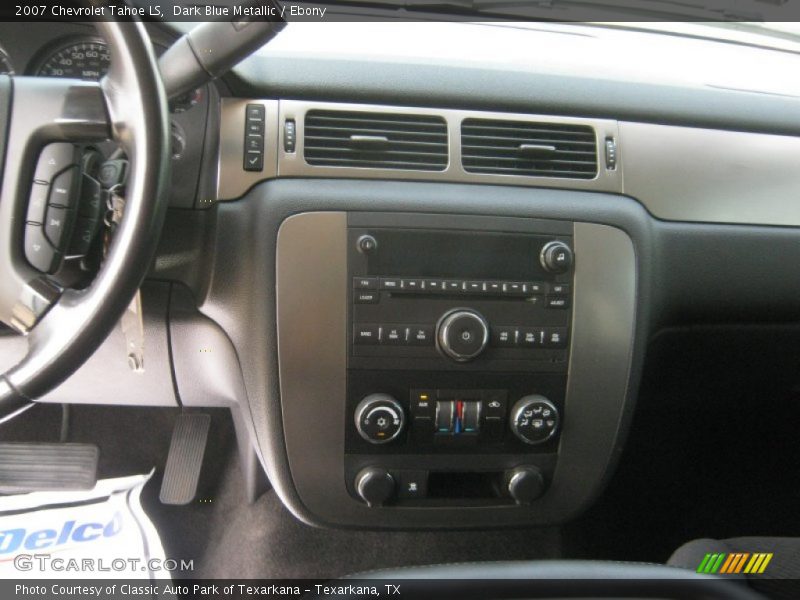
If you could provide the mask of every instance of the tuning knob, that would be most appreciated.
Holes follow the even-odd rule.
[[[438,348],[442,354],[458,362],[466,362],[478,356],[485,348],[489,339],[489,326],[485,318],[479,312],[469,309],[454,309],[443,316],[438,323],[436,340]]]
[[[553,241],[546,244],[542,249],[540,255],[540,263],[545,270],[551,273],[565,273],[572,267],[573,261],[573,254],[571,249],[566,243],[559,241]]]
[[[538,498],[543,494],[545,487],[544,479],[539,469],[532,466],[521,466],[510,471],[507,475],[507,489],[510,496],[520,505],[527,504]]]
[[[395,483],[394,479],[390,473],[384,469],[377,467],[367,467],[358,473],[355,480],[355,487],[359,496],[369,507],[380,506],[394,495],[395,487]]]
[[[382,444],[394,440],[402,430],[405,419],[404,411],[401,405],[389,394],[376,393],[366,396],[357,406],[355,412],[355,425],[362,438],[373,444]]]

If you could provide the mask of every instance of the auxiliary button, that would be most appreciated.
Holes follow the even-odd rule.
[[[380,343],[380,334],[381,328],[377,325],[354,325],[353,343],[359,345],[375,345]]]

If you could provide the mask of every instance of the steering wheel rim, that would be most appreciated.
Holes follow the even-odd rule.
[[[112,56],[108,74],[99,82],[21,77],[2,83],[13,86],[0,203],[0,320],[29,337],[28,354],[16,365],[0,376],[0,416],[14,412],[59,385],[84,363],[108,335],[129,304],[149,269],[161,231],[167,208],[170,167],[169,146],[169,113],[164,88],[148,34],[141,22],[100,22],[96,24],[109,44]],[[62,141],[78,142],[97,141],[113,138],[128,155],[129,166],[124,217],[117,228],[105,260],[91,285],[83,290],[62,289],[27,263],[22,250],[24,215],[32,169],[41,148],[48,143]]]

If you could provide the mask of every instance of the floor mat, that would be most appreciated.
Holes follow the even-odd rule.
[[[0,579],[43,578],[69,579],[85,578],[90,571],[92,578],[125,578],[134,579],[170,576],[163,568],[165,561],[164,551],[155,527],[142,509],[139,496],[151,475],[139,475],[98,481],[93,490],[85,491],[38,492],[0,497]]]

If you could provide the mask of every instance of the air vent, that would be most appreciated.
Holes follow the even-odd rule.
[[[346,111],[312,110],[305,115],[304,156],[309,165],[431,171],[444,171],[448,162],[447,124],[443,118],[434,116]]]
[[[465,171],[473,173],[587,179],[593,179],[597,173],[597,152],[595,132],[591,126],[553,123],[480,119],[469,118],[462,121],[462,164]]]

